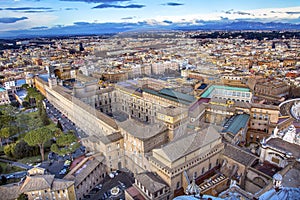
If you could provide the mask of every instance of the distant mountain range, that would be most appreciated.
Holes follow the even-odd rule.
[[[0,38],[28,38],[42,36],[40,37],[51,36],[62,36],[103,34],[112,33],[114,34],[122,32],[144,32],[149,30],[154,31],[163,31],[180,30],[184,31],[193,30],[227,30],[231,31],[238,30],[291,30],[300,31],[300,24],[285,23],[275,22],[267,22],[267,23],[251,21],[224,20],[214,21],[204,21],[200,20],[195,23],[174,23],[170,21],[156,22],[119,23],[97,23],[77,22],[70,26],[57,26],[49,28],[47,27],[36,27],[31,29],[25,30],[19,30],[4,32],[0,33]]]

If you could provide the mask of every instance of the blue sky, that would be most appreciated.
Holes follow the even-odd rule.
[[[114,22],[119,23],[136,23],[141,22],[154,25],[158,24],[167,26],[172,23],[177,23],[182,24],[186,23],[191,24],[201,24],[202,20],[206,21],[213,20],[253,20],[265,22],[279,22],[300,23],[300,0],[204,0],[129,0],[36,0],[0,0],[0,33],[10,31],[34,29],[45,29],[55,27],[73,26],[74,24],[91,23],[95,24],[100,23]]]

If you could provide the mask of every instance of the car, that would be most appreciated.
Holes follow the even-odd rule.
[[[107,199],[108,197],[106,193],[104,193],[102,197],[102,199]]]
[[[102,184],[97,184],[99,185],[96,186],[94,187],[100,189],[98,190],[102,189]]]
[[[109,177],[112,178],[114,178],[115,175],[113,173],[109,173]]]
[[[63,168],[65,169],[63,169],[58,173],[61,175],[62,175],[66,174],[67,170],[68,169]]]
[[[7,175],[6,178],[9,179],[14,178],[16,176],[13,174],[9,174],[11,175]]]
[[[122,188],[126,188],[125,184],[120,181],[118,181]]]
[[[113,173],[114,176],[117,176],[119,174],[117,173],[119,172],[115,171],[110,172]]]
[[[90,193],[91,194],[95,194],[100,190],[96,188],[95,188],[91,190]]]

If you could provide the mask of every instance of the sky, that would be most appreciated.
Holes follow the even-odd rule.
[[[55,27],[64,27],[87,24],[116,23],[146,23],[152,25],[160,25],[167,26],[174,23],[183,24],[200,24],[204,21],[217,20],[252,20],[264,22],[279,22],[300,24],[300,0],[0,0],[0,33],[10,32],[24,30],[32,30],[49,29]]]

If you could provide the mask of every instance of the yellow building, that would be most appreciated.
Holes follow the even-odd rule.
[[[198,177],[204,174],[209,171],[213,170],[214,167],[218,165],[218,159],[220,154],[224,147],[221,140],[221,136],[218,131],[219,127],[211,126],[207,128],[199,131],[188,133],[180,137],[175,139],[161,148],[154,149],[152,152],[152,156],[149,158],[151,166],[151,171],[156,173],[167,183],[170,188],[172,193],[171,198],[173,197],[173,193],[183,189],[189,184],[186,178],[187,176],[191,181],[193,176]]]
[[[17,199],[19,195],[23,193],[27,195],[29,200],[41,199],[50,200],[54,199],[69,200],[77,200],[74,185],[74,181],[69,181],[67,180],[54,178],[54,175],[49,175],[41,174],[41,170],[37,169],[32,169],[29,174],[24,181],[20,184],[11,184],[0,186],[0,193],[1,199],[12,200]]]

